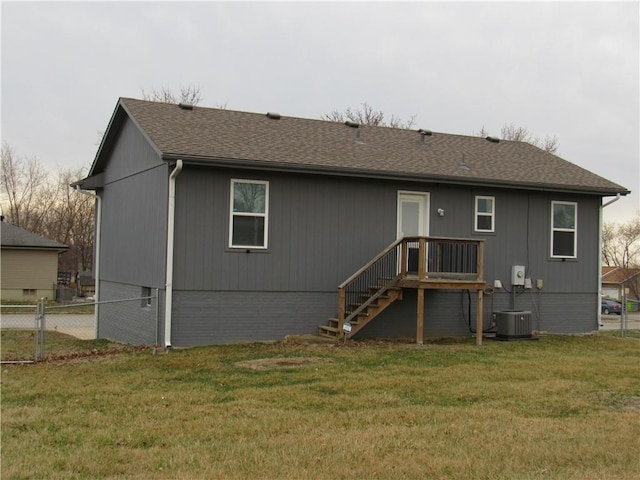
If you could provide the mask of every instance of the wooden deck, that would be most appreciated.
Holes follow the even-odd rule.
[[[483,279],[483,251],[484,245],[482,240],[435,237],[406,237],[393,243],[339,286],[338,317],[329,320],[329,325],[320,327],[320,335],[340,338],[352,336],[395,301],[402,298],[402,289],[417,289],[418,295],[416,314],[416,342],[422,344],[424,340],[424,290],[473,290],[477,291],[476,344],[482,345],[483,317],[483,294],[486,284]]]

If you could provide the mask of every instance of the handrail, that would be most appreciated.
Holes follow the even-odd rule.
[[[387,247],[375,257],[353,274],[346,280],[339,285],[338,288],[341,289],[345,287],[364,272],[368,269],[379,260],[387,254],[394,248],[398,246],[404,239],[400,238],[395,241]]]

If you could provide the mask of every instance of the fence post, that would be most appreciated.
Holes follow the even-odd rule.
[[[34,320],[34,345],[33,358],[34,362],[37,362],[38,358],[40,336],[39,331],[39,327],[41,315],[41,310],[40,301],[36,305]]]
[[[40,350],[40,360],[44,360],[46,353],[46,333],[45,335],[46,329],[46,301],[44,297],[41,300],[41,309],[42,313],[41,318],[41,328],[40,333],[41,337]]]

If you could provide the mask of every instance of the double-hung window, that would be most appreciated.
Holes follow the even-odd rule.
[[[495,198],[491,196],[475,196],[475,207],[474,230],[477,232],[495,232]]]
[[[573,202],[551,201],[551,257],[556,258],[577,258],[577,203]]]
[[[230,206],[231,204],[229,235],[229,247],[234,248],[267,248],[268,228],[268,214],[269,184],[265,181],[231,179]]]

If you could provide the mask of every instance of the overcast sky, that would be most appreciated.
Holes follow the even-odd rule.
[[[230,109],[257,112],[275,111],[288,116],[312,118],[367,102],[375,108],[405,120],[415,115],[417,127],[440,132],[473,135],[483,128],[496,137],[505,123],[527,127],[534,137],[557,136],[560,156],[634,191],[631,195],[605,209],[605,220],[623,222],[640,215],[640,131],[639,2],[451,2],[259,3],[237,2],[1,2],[2,62],[1,92],[2,138],[20,155],[35,157],[49,169],[90,167],[96,153],[100,132],[104,132],[119,96],[141,98],[142,92],[165,87],[179,92],[180,86],[199,85],[204,107],[225,104]]]

